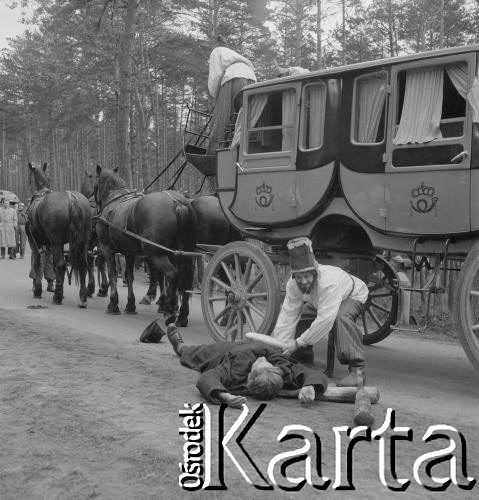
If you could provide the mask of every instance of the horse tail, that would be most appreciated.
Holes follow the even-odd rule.
[[[177,202],[175,209],[178,229],[177,234],[177,241],[176,248],[188,251],[194,250],[196,243],[196,216],[192,207],[189,201],[185,199],[183,202]],[[181,293],[192,288],[194,273],[194,263],[193,258],[180,256],[177,259],[179,273],[178,286],[178,291]]]
[[[83,211],[79,201],[75,195],[69,192],[69,215],[70,219],[69,228],[69,248],[71,269],[77,285],[79,282],[79,274],[81,269],[86,271],[87,263],[85,258],[90,233],[90,218],[85,218],[83,215]]]

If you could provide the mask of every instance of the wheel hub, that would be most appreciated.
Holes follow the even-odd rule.
[[[228,303],[233,309],[237,310],[242,309],[245,305],[247,301],[247,293],[244,287],[243,287],[237,285],[232,287],[232,288],[227,294],[227,299]]]

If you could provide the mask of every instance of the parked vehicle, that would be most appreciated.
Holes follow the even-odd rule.
[[[217,191],[222,208],[229,221],[246,237],[264,242],[266,250],[251,244],[229,245],[217,251],[206,270],[202,298],[205,318],[216,339],[240,338],[244,331],[252,329],[266,333],[272,330],[280,305],[279,283],[272,263],[285,262],[285,244],[288,239],[304,235],[311,237],[319,258],[339,260],[368,283],[371,291],[363,323],[365,344],[383,340],[395,328],[404,329],[405,325],[397,323],[405,292],[422,292],[428,296],[446,291],[451,258],[462,263],[455,298],[455,318],[460,339],[471,362],[479,369],[479,80],[477,69],[479,46],[467,46],[362,63],[252,84],[244,89],[240,142],[238,147],[219,149],[216,158],[204,157],[206,134],[202,131],[184,148],[187,158],[208,173],[216,171]],[[424,255],[436,262],[433,279],[420,289],[401,279],[387,256],[390,250],[409,255],[413,264]]]

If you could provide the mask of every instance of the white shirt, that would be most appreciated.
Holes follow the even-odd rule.
[[[209,64],[209,70],[208,87],[210,95],[216,99],[221,85],[234,78],[246,78],[257,82],[252,63],[246,58],[234,51],[226,47],[217,47],[210,53]]]
[[[364,304],[368,296],[368,289],[365,283],[358,278],[351,275],[338,267],[320,264],[316,263],[318,277],[310,294],[302,294],[292,275],[288,281],[286,287],[286,295],[275,327],[271,336],[283,341],[294,339],[297,325],[300,319],[304,303],[310,303],[317,311],[317,316],[310,326],[297,340],[300,346],[312,345],[318,342],[330,332],[338,313],[342,301],[348,297]]]

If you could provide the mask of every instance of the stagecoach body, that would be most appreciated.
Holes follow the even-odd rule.
[[[477,338],[476,299],[475,274],[479,266],[474,249],[479,237],[479,46],[448,49],[352,65],[267,81],[247,86],[243,92],[243,108],[236,125],[239,145],[217,150],[217,191],[223,211],[232,224],[246,236],[269,244],[271,249],[283,248],[287,239],[309,234],[318,253],[349,254],[371,257],[387,250],[405,253],[414,259],[422,255],[435,255],[443,264],[437,275],[446,278],[448,259],[457,258],[461,263],[468,256],[459,282],[457,319],[467,336],[461,339],[472,362],[479,368],[479,342]],[[388,281],[400,297],[401,287],[396,273]],[[387,321],[387,329],[398,320],[400,313],[393,310]],[[397,297],[392,293],[392,308],[397,306]]]

